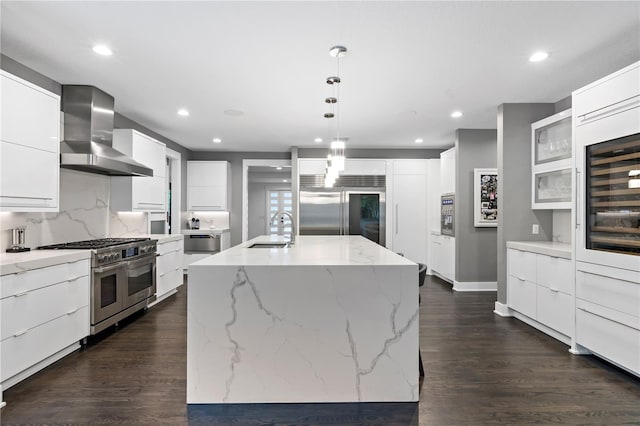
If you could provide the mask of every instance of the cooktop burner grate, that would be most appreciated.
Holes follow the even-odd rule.
[[[50,245],[37,247],[39,249],[96,249],[138,242],[150,240],[150,238],[104,238],[98,239],[81,241]]]

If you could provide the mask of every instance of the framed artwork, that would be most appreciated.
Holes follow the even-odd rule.
[[[476,168],[474,171],[474,227],[497,227],[498,201],[497,184],[498,186],[498,174],[497,169],[484,169]]]

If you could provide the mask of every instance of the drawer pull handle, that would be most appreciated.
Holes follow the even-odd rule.
[[[19,297],[24,296],[28,294],[28,291],[24,291],[19,293],[14,294],[14,297]]]
[[[158,276],[162,277],[166,274],[166,272],[161,274]]]
[[[27,333],[28,331],[28,329],[24,329],[26,330],[23,330],[19,332],[14,334],[13,337],[18,337]]]
[[[84,277],[85,276],[79,276],[68,280],[69,283],[77,281]]]
[[[549,289],[551,292],[558,293],[559,291],[560,290],[550,287],[549,288]]]
[[[75,313],[80,309],[78,308],[76,308],[66,313],[66,315],[71,315]]]
[[[611,318],[601,314],[594,312],[583,307],[578,307],[576,308],[580,310],[593,315],[604,319],[621,325],[627,327],[638,329],[638,328],[629,325]]]
[[[524,282],[525,280],[525,279],[521,277],[517,277],[518,280]]]

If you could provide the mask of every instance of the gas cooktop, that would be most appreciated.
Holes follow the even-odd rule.
[[[97,249],[121,245],[150,240],[150,238],[104,238],[100,239],[89,240],[42,246],[38,247],[38,249],[55,249],[53,250],[62,249]]]

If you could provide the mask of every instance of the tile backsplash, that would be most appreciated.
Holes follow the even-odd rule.
[[[60,170],[60,211],[56,213],[0,213],[0,248],[2,252],[11,245],[11,229],[20,226],[26,226],[26,246],[33,249],[39,246],[64,242],[100,238],[111,236],[138,235],[147,233],[147,213],[129,212],[113,212],[109,210],[110,177],[65,169]]]

